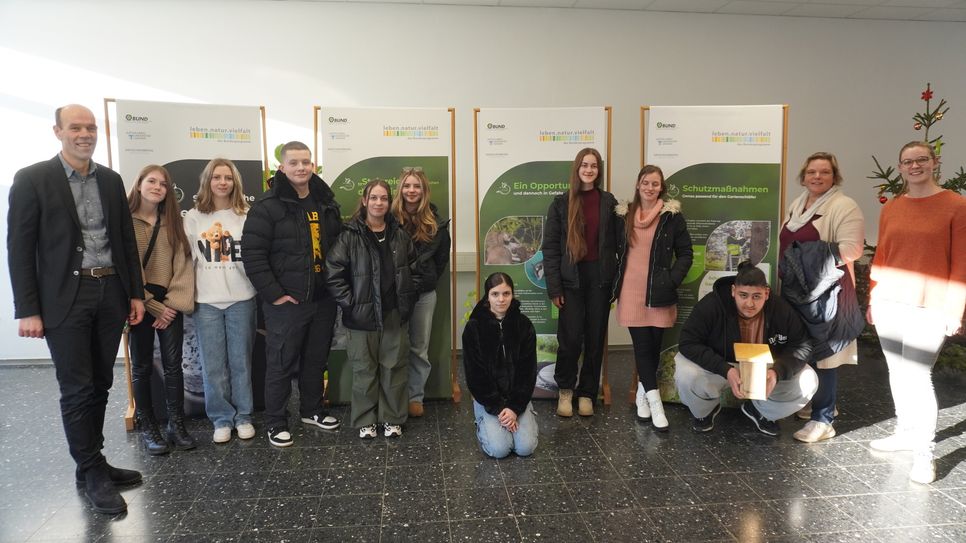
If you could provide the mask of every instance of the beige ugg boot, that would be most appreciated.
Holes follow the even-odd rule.
[[[573,417],[573,389],[560,389],[558,395],[557,415],[564,417]]]

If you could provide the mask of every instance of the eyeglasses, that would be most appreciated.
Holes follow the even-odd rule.
[[[423,172],[423,168],[421,167],[404,167],[402,170],[403,175],[411,174],[412,173]]]
[[[923,166],[929,163],[932,159],[928,156],[923,156],[913,159],[904,159],[899,161],[899,164],[904,167],[909,167],[915,164],[919,166]]]

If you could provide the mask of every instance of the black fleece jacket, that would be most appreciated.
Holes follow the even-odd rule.
[[[726,377],[730,366],[728,362],[735,362],[734,343],[741,342],[737,309],[731,290],[734,283],[734,276],[720,278],[714,283],[713,291],[704,296],[694,307],[681,331],[679,342],[680,353],[706,370]],[[811,343],[808,333],[797,312],[780,296],[770,295],[764,306],[764,339],[768,344],[774,360],[774,368],[780,380],[786,380],[794,376],[803,368],[811,353]]]
[[[247,275],[264,302],[270,303],[287,294],[300,302],[313,300],[314,294],[313,248],[309,224],[304,208],[300,205],[297,193],[285,175],[279,170],[274,177],[271,188],[262,195],[249,210],[243,231],[242,244],[242,257]],[[323,255],[327,254],[342,230],[342,225],[339,207],[334,198],[334,193],[322,179],[313,174],[309,182],[310,197],[316,202],[320,212],[321,242]]]
[[[462,335],[463,347],[463,361],[467,385],[475,400],[482,405],[489,414],[496,416],[505,408],[509,408],[519,416],[523,413],[532,396],[537,375],[536,337],[535,330],[530,320],[520,312],[520,304],[515,298],[502,322],[492,313],[486,300],[481,300],[473,310]]]

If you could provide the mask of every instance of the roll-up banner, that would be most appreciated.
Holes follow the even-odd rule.
[[[679,201],[692,239],[694,254],[693,266],[679,289],[678,317],[675,327],[665,333],[659,382],[663,397],[668,400],[679,400],[673,379],[674,367],[673,358],[676,353],[680,329],[698,300],[709,292],[717,278],[736,274],[739,262],[749,260],[765,271],[772,285],[776,282],[778,241],[783,206],[786,108],[781,105],[757,106],[653,106],[641,109],[643,162],[661,167],[665,175],[669,197]]]
[[[258,106],[238,106],[107,99],[104,104],[107,115],[109,102],[114,101],[116,109],[117,168],[128,190],[135,184],[139,171],[149,164],[163,165],[170,173],[174,191],[183,214],[193,208],[199,186],[200,175],[208,162],[215,157],[230,159],[235,163],[242,177],[244,192],[249,202],[253,202],[262,191],[265,164],[263,138],[263,109]],[[188,315],[184,321],[184,338],[183,359],[186,414],[192,416],[204,416],[204,392],[200,356],[192,319]],[[152,381],[155,397],[162,399],[160,349],[156,344],[154,377]],[[263,389],[264,368],[259,366],[258,343],[256,347],[253,387],[258,392]],[[240,256],[241,231],[234,238],[234,252]],[[154,403],[159,415],[163,417],[164,401]],[[256,405],[262,405],[262,396],[256,392]],[[109,152],[109,163],[113,169],[113,154]]]
[[[558,310],[548,299],[541,248],[545,219],[550,204],[555,196],[567,191],[573,162],[578,152],[585,147],[596,148],[604,158],[606,170],[609,174],[609,108],[601,107],[578,108],[485,108],[476,111],[476,143],[478,235],[478,293],[486,276],[499,270],[513,277],[515,296],[521,303],[521,310],[533,322],[537,335],[538,375],[534,398],[557,397],[557,388],[554,376],[557,347],[556,337]],[[605,178],[608,189],[609,175]]]
[[[182,212],[192,208],[199,186],[199,176],[210,159],[218,157],[232,160],[241,174],[246,195],[251,203],[262,191],[263,171],[262,115],[260,107],[137,101],[118,99],[116,103],[116,126],[119,172],[128,188],[132,187],[140,169],[149,164],[161,164],[171,173]]]
[[[442,221],[452,219],[453,167],[454,145],[452,128],[454,111],[446,108],[356,108],[320,107],[316,119],[320,130],[321,146],[319,163],[322,167],[321,176],[333,190],[344,220],[348,220],[358,207],[364,186],[370,179],[379,178],[388,182],[396,199],[403,170],[410,168],[421,169],[429,179],[431,199]],[[451,262],[439,279],[429,350],[432,371],[425,389],[426,399],[449,398],[453,396],[453,317],[452,300]],[[329,360],[328,399],[334,402],[347,402],[351,400],[352,371],[347,365],[344,351],[346,335],[340,321]],[[452,225],[449,232],[454,239]]]

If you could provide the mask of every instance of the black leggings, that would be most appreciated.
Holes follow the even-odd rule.
[[[661,347],[664,329],[655,327],[628,327],[632,339],[635,361],[639,379],[645,391],[657,389],[657,373],[660,361]]]

